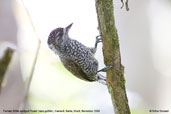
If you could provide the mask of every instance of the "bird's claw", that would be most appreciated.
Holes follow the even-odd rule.
[[[114,66],[112,65],[108,65],[110,66],[107,66],[102,69],[97,71],[97,73],[100,72],[105,72]]]
[[[99,36],[96,36],[96,43],[102,42],[101,35],[97,35]]]

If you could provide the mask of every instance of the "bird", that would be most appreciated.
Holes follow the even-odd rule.
[[[59,27],[51,31],[48,37],[48,39],[47,43],[50,49],[57,55],[58,55],[61,61],[65,68],[69,71],[75,76],[80,79],[85,81],[92,82],[96,81],[106,85],[106,77],[102,76],[104,75],[99,74],[99,72],[106,72],[112,66],[107,66],[104,68],[100,70],[98,70],[98,61],[94,56],[96,52],[98,43],[102,41],[99,34],[96,38],[95,46],[93,47],[88,47],[78,41],[74,39],[70,38],[69,33],[70,30],[73,24],[73,22],[66,27],[62,28],[63,27]]]

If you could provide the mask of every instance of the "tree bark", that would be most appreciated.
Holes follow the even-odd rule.
[[[7,48],[4,52],[4,54],[0,60],[0,91],[1,93],[1,88],[3,80],[4,77],[7,70],[9,64],[11,60],[14,50],[10,48]]]
[[[100,33],[102,38],[103,48],[104,61],[105,65],[113,65],[113,68],[112,68],[107,71],[107,84],[109,92],[110,92],[115,114],[130,114],[130,110],[129,108],[128,101],[126,93],[125,83],[124,74],[124,68],[121,63],[120,50],[119,44],[119,40],[116,27],[115,24],[113,2],[113,0],[96,0],[96,9],[98,21],[99,29]]]

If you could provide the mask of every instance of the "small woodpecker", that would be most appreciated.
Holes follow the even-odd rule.
[[[101,43],[101,37],[100,39],[98,35],[96,38],[96,42],[94,47],[92,48],[86,46],[74,39],[70,38],[68,34],[70,29],[73,24],[72,22],[71,24],[64,28],[59,27],[51,31],[50,36],[49,34],[48,40],[47,42],[49,47],[54,53],[58,55],[61,61],[67,70],[71,72],[72,74],[80,79],[91,82],[96,81],[97,81],[103,84],[106,84],[106,77],[105,77],[98,73],[99,72],[104,71],[102,72],[106,72],[107,69],[111,68],[111,66],[108,66],[98,71],[98,62],[94,56],[95,53],[97,49],[97,45],[100,41]]]

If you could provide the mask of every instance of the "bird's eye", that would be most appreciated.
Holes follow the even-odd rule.
[[[57,44],[58,43],[62,42],[62,40],[61,36],[57,36],[56,39]]]

